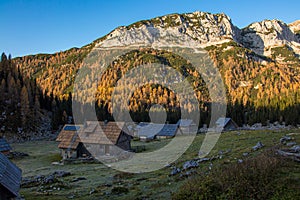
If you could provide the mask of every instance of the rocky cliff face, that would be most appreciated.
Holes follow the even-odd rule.
[[[245,28],[240,29],[233,25],[230,18],[224,14],[213,14],[202,12],[193,12],[195,13],[181,14],[173,14],[146,20],[140,21],[129,26],[123,26],[116,29],[107,35],[105,39],[100,41],[96,46],[106,47],[119,46],[125,46],[135,44],[139,45],[140,44],[152,45],[153,47],[177,45],[184,44],[191,47],[205,47],[224,43],[230,41],[234,41],[247,48],[252,50],[257,54],[272,57],[272,48],[277,47],[286,46],[294,51],[296,56],[300,54],[300,20],[289,25],[279,20],[265,20],[261,22],[257,22],[250,25]]]
[[[183,14],[174,14],[155,18],[150,20],[146,20],[138,22],[126,27],[124,26],[117,28],[108,35],[105,40],[101,41],[97,46],[107,47],[114,46],[124,46],[141,43],[149,45],[157,46],[176,45],[184,43],[194,47],[202,47],[225,42],[229,40],[237,40],[239,33],[239,29],[232,24],[230,18],[224,14],[212,14],[201,12],[193,12],[195,13]]]
[[[300,40],[300,20],[294,22],[290,24],[289,23],[289,27],[293,32],[296,36],[299,42]]]
[[[293,32],[294,34],[295,32],[295,34],[300,32],[300,20],[298,20],[288,25],[289,27]]]
[[[281,21],[277,20],[265,20],[263,21],[254,23],[245,28],[241,32],[241,43],[246,47],[251,49],[258,54],[270,56],[272,51],[271,50],[273,47],[284,46],[286,45],[292,48],[297,52],[299,50],[297,46],[300,45],[298,39],[294,33],[289,27],[288,25]]]

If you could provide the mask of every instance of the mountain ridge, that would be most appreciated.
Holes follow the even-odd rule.
[[[191,47],[198,47],[203,48],[233,41],[253,51],[258,55],[270,57],[271,53],[269,49],[273,47],[286,46],[292,48],[298,57],[300,53],[300,19],[288,24],[278,19],[266,19],[258,22],[254,22],[243,28],[239,28],[233,24],[230,17],[223,13],[218,13],[214,14],[207,12],[195,11],[195,12],[179,14],[175,13],[138,21],[128,25],[117,27],[107,34],[82,47],[74,47],[61,52],[65,52],[73,49],[90,48],[99,46],[106,47],[144,43],[148,44],[155,43],[158,38],[166,35],[173,36],[177,39],[181,37],[189,41]],[[60,52],[55,53],[42,53],[46,55],[52,55]],[[273,31],[268,30],[268,26],[272,26]],[[32,55],[26,55],[15,58],[19,58]],[[261,38],[263,37],[271,34],[271,36]],[[163,34],[162,32],[168,32]],[[160,46],[159,44],[154,46]],[[167,45],[168,43],[163,44]],[[35,55],[39,54],[31,54]]]
[[[33,94],[37,93],[40,98],[42,107],[54,113],[52,117],[54,130],[61,122],[62,117],[66,122],[67,116],[73,115],[71,106],[73,86],[76,76],[83,64],[84,60],[94,47],[110,47],[116,45],[123,46],[142,43],[148,44],[146,49],[138,48],[115,62],[109,67],[100,83],[88,83],[91,85],[98,84],[97,99],[98,112],[103,114],[101,120],[110,119],[111,97],[111,92],[117,80],[129,70],[142,64],[161,63],[172,66],[184,74],[190,80],[196,91],[197,97],[201,103],[201,123],[208,124],[209,108],[209,96],[200,74],[194,71],[189,62],[177,55],[154,48],[171,44],[188,45],[192,48],[197,47],[205,49],[220,72],[226,88],[228,103],[228,116],[232,117],[239,125],[258,122],[276,121],[285,122],[289,124],[300,124],[298,116],[300,99],[300,61],[297,53],[299,21],[287,24],[279,20],[265,20],[261,22],[255,22],[246,27],[241,29],[235,26],[226,14],[214,14],[202,12],[183,14],[173,14],[137,22],[127,26],[122,26],[115,29],[108,34],[80,48],[74,48],[53,54],[38,54],[8,59],[0,64],[0,80],[5,94],[0,108],[0,112],[13,113],[19,116],[18,107],[10,104],[13,94],[20,92],[25,83],[28,92],[30,107],[36,102]],[[149,85],[139,89],[135,92],[133,100],[130,104],[136,120],[145,120],[145,102],[150,104],[157,103],[166,104],[173,116],[177,116],[178,104],[174,95],[169,91],[156,85]],[[17,91],[11,89],[10,83],[17,83]],[[14,70],[13,77],[8,71],[8,64]],[[15,97],[14,101],[18,103],[21,99]],[[5,123],[7,130],[11,123]],[[86,77],[87,82],[93,79]],[[33,92],[38,88],[40,92]],[[154,92],[160,97],[155,97]],[[82,96],[86,95],[80,91]]]
[[[101,38],[99,42],[96,43],[96,47],[100,46],[104,47],[117,46],[123,46],[142,43],[151,44],[155,46],[166,45],[171,42],[175,43],[179,41],[167,40],[166,36],[175,38],[184,38],[185,42],[192,47],[204,47],[220,44],[231,41],[234,41],[246,48],[250,49],[259,55],[270,57],[273,53],[269,50],[274,47],[285,46],[291,47],[298,57],[300,53],[300,40],[297,34],[300,29],[299,21],[295,21],[289,25],[279,20],[264,20],[260,22],[254,22],[244,28],[239,28],[233,24],[229,16],[223,13],[219,14],[214,14],[196,11],[198,12],[182,14],[172,14],[141,21],[125,26],[121,26],[115,29],[105,36],[103,41]]]

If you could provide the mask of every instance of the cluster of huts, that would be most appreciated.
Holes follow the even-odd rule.
[[[99,157],[115,157],[121,156],[125,152],[131,151],[131,141],[133,138],[137,138],[142,141],[150,141],[156,139],[165,139],[175,137],[175,135],[181,135],[196,134],[198,131],[198,126],[190,119],[181,119],[175,124],[160,124],[141,122],[137,125],[127,124],[123,122],[110,122],[106,121],[102,122],[94,121],[87,121],[82,125],[74,125],[68,124],[63,127],[56,140],[60,143],[58,146],[61,150],[62,159],[75,159],[79,157],[85,158],[97,155]],[[236,123],[229,118],[221,118],[217,120],[215,129],[222,127],[225,131],[237,129]]]
[[[132,131],[135,137],[139,138],[142,141],[150,141],[154,139],[165,139],[174,137],[175,135],[179,135],[196,134],[198,130],[198,125],[197,125],[190,119],[181,119],[175,124],[161,124],[142,122],[137,125]]]
[[[181,135],[197,133],[198,126],[191,120],[187,119],[182,119],[176,124],[158,124],[142,122],[133,127],[123,122],[108,122],[88,121],[81,125],[65,125],[56,139],[59,143],[58,147],[60,148],[63,159],[69,159],[81,157],[90,157],[92,152],[105,157],[121,155],[124,151],[131,151],[131,146],[130,144],[133,137],[139,138],[140,140],[145,141],[156,139],[172,138],[176,135]],[[0,137],[0,200],[13,199],[19,197],[19,192],[22,174],[21,169],[11,162],[7,157],[10,153],[12,149],[4,137]],[[230,130],[234,130],[238,127],[235,122],[229,118],[219,118],[216,123],[216,128],[222,128],[226,131]]]
[[[172,138],[176,135],[181,135],[197,133],[198,126],[191,120],[187,119],[182,119],[176,124],[158,124],[142,122],[133,127],[123,122],[108,122],[88,121],[81,125],[65,125],[56,139],[59,143],[58,147],[60,148],[63,159],[69,159],[81,157],[90,157],[92,152],[105,157],[120,155],[125,151],[130,151],[131,147],[130,143],[133,137],[139,138],[140,140],[145,141],[156,139]],[[0,200],[13,199],[19,197],[19,193],[22,174],[21,169],[11,162],[7,157],[10,153],[12,149],[5,138],[0,137]],[[217,120],[215,128],[221,128],[226,131],[230,130],[234,130],[238,127],[235,122],[229,118],[221,118]]]

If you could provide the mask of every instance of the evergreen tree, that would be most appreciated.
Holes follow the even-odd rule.
[[[33,124],[30,124],[30,117],[31,119],[30,112],[30,107],[28,97],[28,92],[26,86],[24,85],[21,91],[20,99],[21,99],[20,103],[21,109],[21,115],[22,127],[26,129],[27,128]]]

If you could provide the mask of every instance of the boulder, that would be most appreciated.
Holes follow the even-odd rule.
[[[205,162],[210,160],[210,158],[201,158],[197,160],[197,163]]]
[[[292,140],[292,137],[290,136],[283,136],[280,140],[281,145],[282,144],[286,144],[287,142]]]
[[[72,175],[70,174],[72,173],[61,170],[59,170],[52,173],[52,175],[56,177],[64,177]]]
[[[297,143],[295,142],[289,142],[285,144],[287,145],[285,146],[291,147],[297,145]]]
[[[251,148],[255,151],[258,151],[256,150],[260,149],[265,146],[261,143],[263,142],[259,142],[254,146]]]
[[[249,154],[250,153],[246,152],[242,154],[244,157],[248,156]]]
[[[55,179],[54,175],[50,174],[52,175],[47,176],[44,180],[43,183],[47,184],[52,183],[56,182],[55,181]]]
[[[300,145],[296,145],[292,147],[291,146],[290,150],[296,153],[300,153]]]
[[[186,161],[183,165],[183,170],[192,169],[190,168],[195,168],[199,167],[199,164],[194,160],[189,160],[191,161]]]
[[[170,175],[173,176],[179,174],[181,172],[180,168],[174,167],[171,172]]]

